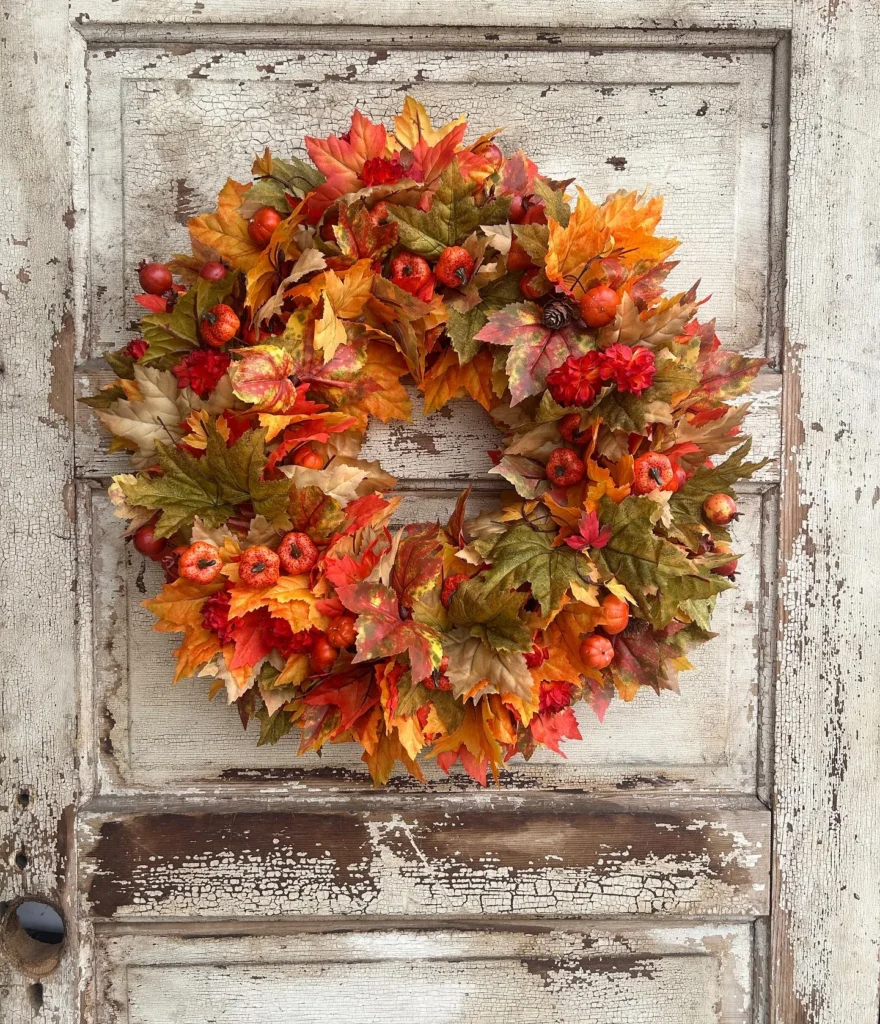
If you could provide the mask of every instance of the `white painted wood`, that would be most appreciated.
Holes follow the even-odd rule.
[[[559,177],[573,176],[594,197],[621,188],[653,189],[667,197],[663,228],[682,239],[681,264],[669,278],[669,288],[687,289],[698,277],[729,347],[755,354],[777,351],[776,326],[768,315],[770,238],[768,229],[771,182],[772,52],[768,50],[657,51],[636,45],[599,51],[588,42],[575,51],[548,46],[518,51],[512,61],[506,48],[475,51],[443,45],[442,35],[429,49],[398,49],[391,40],[361,49],[272,49],[124,47],[89,51],[92,220],[92,355],[126,341],[141,311],[131,298],[138,261],[187,247],[186,218],[212,206],[227,175],[246,180],[255,153],[269,144],[276,153],[303,153],[302,136],[345,130],[354,105],[380,120],[399,106],[402,87],[414,89],[438,119],[468,112],[474,134],[504,126],[503,142],[510,150],[525,146],[544,172]]]
[[[880,172],[880,83],[874,53],[880,10],[871,0],[825,5],[797,1],[792,43],[791,154],[788,260],[785,447],[782,518],[779,677],[776,705],[776,905],[773,923],[773,1022],[877,1020],[878,1015],[880,916],[875,837],[880,816],[880,796],[875,781],[880,770],[880,644],[877,627],[880,611],[877,588],[878,462],[880,455],[875,408],[878,383],[878,278],[877,183]]]
[[[101,943],[101,971],[106,1010],[100,1024],[239,1024],[256,1018],[268,1024],[316,1024],[327,1019],[328,1004],[333,1006],[333,1019],[344,1024],[408,1024],[416,1018],[433,1024],[486,1023],[503,1020],[518,1024],[633,1024],[745,1024],[751,1020],[752,988],[749,975],[750,929],[743,925],[636,926],[602,922],[587,933],[574,924],[561,931],[529,929],[515,932],[403,931],[326,934],[168,938],[147,934],[106,936]]]
[[[539,13],[526,0],[486,1],[456,8],[455,24],[479,27],[525,26],[540,34],[542,29],[572,26],[607,27],[710,29],[784,29],[791,25],[791,4],[786,0],[749,0],[748,4],[731,0],[655,0],[648,9],[636,0],[593,0],[573,4],[564,0],[548,0]],[[103,26],[174,23],[196,25],[210,32],[214,23],[247,25],[265,23],[276,25],[326,24],[408,26],[432,25],[447,26],[451,20],[448,6],[438,0],[394,0],[379,7],[364,0],[356,0],[344,9],[329,7],[318,0],[302,0],[294,7],[273,4],[268,0],[201,0],[193,5],[181,5],[169,0],[82,0],[70,9],[77,25],[94,26],[100,31]]]
[[[95,645],[96,687],[93,716],[101,743],[101,792],[171,786],[189,788],[224,779],[270,785],[286,779],[291,786],[371,786],[369,776],[354,745],[329,745],[322,753],[296,757],[296,732],[275,746],[256,747],[252,731],[243,731],[237,714],[220,699],[207,702],[208,680],[186,680],[171,686],[176,635],[154,632],[152,615],[139,603],[162,586],[161,570],[123,543],[110,503],[101,492],[87,492],[83,516],[92,516],[95,566]],[[764,618],[772,612],[772,551],[762,551],[763,523],[761,494],[749,493],[740,502],[744,517],[737,529],[737,551],[743,551],[739,589],[721,595],[713,624],[718,637],[692,655],[697,670],[681,674],[681,694],[643,692],[630,704],[615,700],[602,724],[584,704],[577,707],[583,740],[565,743],[566,760],[548,751],[538,751],[529,763],[517,758],[507,764],[504,787],[622,789],[755,792],[759,754],[758,733],[762,699],[769,682],[759,654]],[[455,500],[453,494],[419,491],[407,494],[400,508],[400,521],[424,521],[448,517]],[[426,771],[432,785],[471,787],[466,777],[447,778],[428,761]],[[470,499],[475,513],[496,503],[493,493],[478,493]],[[395,782],[405,788],[420,788],[403,774]]]
[[[34,894],[55,902],[67,916],[69,939],[58,969],[39,983],[27,973],[27,958],[17,959],[0,949],[0,1018],[18,1024],[38,1015],[58,1023],[74,1021],[77,975],[77,931],[71,895],[76,869],[72,840],[75,792],[76,686],[75,651],[76,582],[74,549],[73,430],[72,366],[80,313],[75,301],[74,244],[82,209],[72,186],[70,159],[78,138],[68,131],[70,112],[66,70],[69,39],[65,4],[48,2],[38,20],[25,0],[4,3],[0,44],[0,119],[6,143],[0,152],[0,564],[0,913],[18,896]]]
[[[774,1023],[840,1024],[877,1018],[880,905],[871,841],[878,818],[876,737],[880,728],[870,537],[876,524],[873,317],[878,304],[872,190],[877,179],[880,96],[871,48],[880,24],[870,0],[823,4],[795,0],[610,2],[480,3],[451,10],[440,2],[269,5],[263,0],[78,0],[70,11],[54,0],[34,6],[10,0],[2,21],[3,151],[0,243],[2,552],[3,678],[0,694],[0,900],[34,885],[72,907],[66,887],[78,864],[69,837],[75,800],[73,618],[79,599],[81,637],[80,778],[105,794],[81,821],[83,891],[128,892],[117,921],[141,898],[155,921],[173,908],[186,918],[207,912],[211,862],[171,863],[174,845],[194,842],[194,828],[149,831],[159,804],[177,802],[199,823],[261,811],[291,819],[290,789],[331,784],[313,799],[376,830],[384,800],[343,792],[356,781],[337,765],[321,780],[244,764],[224,780],[219,762],[156,768],[131,716],[127,637],[110,616],[127,614],[129,578],[118,570],[118,537],[80,505],[81,570],[75,575],[67,512],[73,499],[69,391],[73,344],[84,361],[128,334],[123,298],[145,243],[162,253],[181,235],[186,214],[217,192],[215,145],[244,173],[252,150],[269,141],[278,148],[359,101],[383,116],[405,82],[442,111],[468,106],[481,127],[503,119],[511,137],[565,172],[583,151],[582,180],[594,191],[647,180],[672,197],[669,215],[712,292],[723,328],[740,348],[774,355],[783,324],[779,281],[770,274],[783,230],[787,63],[779,34],[792,27],[792,147],[784,381],[786,466],[782,489],[780,647],[775,776],[766,770],[774,599],[775,476],[763,479],[761,537],[749,526],[749,560],[763,552],[764,570],[744,578],[752,606],[731,667],[707,662],[684,686],[728,684],[719,706],[690,712],[691,738],[665,732],[678,760],[664,775],[658,741],[638,774],[608,762],[620,744],[592,748],[596,765],[567,765],[574,788],[633,787],[645,823],[645,785],[684,791],[695,842],[672,859],[666,913],[766,914],[766,845],[736,884],[707,870],[705,837],[742,842],[737,855],[751,858],[767,833],[768,811],[715,796],[713,790],[772,794],[776,817],[771,1006]],[[653,926],[602,922],[471,932],[366,931],[330,915],[326,934],[288,935],[266,923],[279,897],[257,887],[256,918],[240,921],[233,890],[249,869],[241,839],[231,860],[219,858],[223,914],[203,927],[169,918],[100,937],[99,988],[90,987],[90,919],[85,894],[72,944],[81,938],[79,992],[75,947],[40,991],[0,957],[2,1020],[101,1021],[311,1021],[332,1005],[339,1020],[397,1019],[400,992],[416,994],[408,1020],[540,1020],[714,1022],[762,1019],[762,956],[750,923]],[[418,845],[403,853],[407,829],[365,841],[384,913],[557,914],[546,890],[572,913],[629,913],[633,891],[650,910],[656,865],[646,854],[620,854],[592,893],[584,836],[604,843],[593,796],[575,795],[564,866],[550,882],[530,866],[505,869],[556,838],[546,827],[483,831],[443,859],[423,851],[458,837],[451,827],[424,828],[424,794],[393,794]],[[95,823],[143,841],[98,876]],[[401,468],[424,462],[416,428],[367,440],[399,453]],[[422,514],[439,514],[447,499],[433,476],[415,474]],[[513,792],[519,814],[537,822],[558,794]],[[82,433],[82,474],[101,477],[112,468]],[[557,785],[546,765],[536,764],[506,787]],[[461,792],[471,829],[497,798]],[[314,880],[294,856],[278,877],[296,877],[307,907]],[[93,328],[83,332],[81,294],[91,253]],[[317,863],[318,885],[339,911],[346,891]],[[103,579],[119,574],[90,607],[91,546]],[[79,30],[93,43],[89,116]],[[663,792],[652,808],[662,836],[674,797]],[[211,788],[228,811],[198,819]],[[706,99],[704,142],[694,149],[696,112]],[[151,841],[164,841],[170,863],[149,862]],[[689,777],[679,755],[689,739],[698,765]],[[88,128],[91,180],[77,175]],[[777,419],[755,431],[776,450]],[[336,871],[358,863],[364,851],[332,861]],[[146,888],[164,872],[170,888],[156,896]],[[546,134],[536,141],[530,125],[537,110]],[[34,784],[26,809],[19,800],[22,780]],[[114,726],[102,713],[114,700],[121,716]],[[20,843],[29,851],[25,871],[14,864]],[[475,471],[460,462],[431,473]],[[271,822],[259,834],[271,846]]]

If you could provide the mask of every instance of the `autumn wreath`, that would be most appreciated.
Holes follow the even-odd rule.
[[[311,163],[264,154],[255,161],[250,185],[227,180],[215,211],[190,220],[192,254],[140,266],[141,337],[106,357],[117,378],[87,401],[113,435],[112,448],[129,452],[136,475],[115,476],[109,494],[137,551],[160,562],[168,583],[146,605],[157,617],[156,630],[183,633],[175,678],[211,677],[210,696],[225,690],[245,723],[259,719],[259,743],[275,742],[297,726],[302,754],[331,742],[356,741],[375,782],[386,782],[397,760],[420,779],[419,755],[429,755],[447,772],[457,761],[481,784],[509,758],[581,736],[572,706],[582,700],[601,717],[614,694],[631,701],[640,687],[674,690],[689,649],[706,640],[716,595],[729,587],[737,563],[726,527],[736,513],[733,485],[763,465],[745,461],[750,442],[738,432],[748,406],[729,402],[746,391],[763,363],[722,349],[711,322],[698,322],[695,290],[665,298],[662,289],[678,241],[655,236],[663,201],[618,192],[598,206],[569,182],[546,178],[522,151],[506,158],[489,134],[467,144],[464,117],[435,129],[420,103],[408,97],[392,132],[355,111],[345,134],[304,140]],[[514,487],[495,511],[467,519],[463,494],[447,522],[388,528],[402,498],[388,495],[395,479],[358,455],[370,418],[410,420],[407,373],[423,394],[425,415],[465,394],[488,410],[506,438],[491,472]]]

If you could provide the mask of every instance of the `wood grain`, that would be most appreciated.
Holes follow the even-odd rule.
[[[83,880],[87,902],[96,917],[129,920],[268,917],[279,915],[404,915],[421,917],[532,915],[559,918],[609,914],[752,915],[766,912],[769,894],[769,812],[756,801],[664,804],[590,801],[568,797],[517,798],[504,793],[397,800],[348,797],[345,801],[301,798],[296,809],[266,799],[262,810],[217,806],[209,810],[92,814],[82,819]]]
[[[334,1019],[346,1023],[409,1024],[415,1016],[429,1022],[495,1022],[502,1018],[516,1024],[633,1024],[744,1024],[752,1020],[753,995],[748,969],[753,944],[747,924],[638,925],[599,921],[585,927],[571,921],[562,928],[531,924],[511,929],[478,930],[369,927],[343,933],[320,930],[316,923],[300,934],[271,933],[263,937],[190,931],[184,939],[145,932],[102,936],[100,971],[108,1024],[162,1024],[209,1019],[220,1024],[243,1024],[257,1017],[268,1024],[316,1024],[326,1018],[326,1002],[333,1000]]]
[[[877,466],[880,458],[874,398],[878,387],[876,310],[879,299],[876,185],[880,171],[880,82],[873,50],[880,27],[880,8],[869,0],[815,5],[797,0],[792,44],[791,147],[788,260],[786,379],[781,557],[779,673],[776,703],[775,867],[773,935],[772,1020],[784,1024],[878,1020],[880,891],[877,882],[875,837],[880,814],[880,792],[875,782],[880,769],[880,641],[876,627],[880,616],[873,545],[880,517]]]
[[[63,907],[68,919],[68,947],[58,970],[39,984],[0,953],[0,1017],[15,1024],[32,1018],[39,1001],[59,1024],[75,1019],[77,929],[68,892],[76,874],[71,832],[77,783],[74,752],[76,702],[72,364],[80,311],[75,299],[74,247],[83,212],[71,181],[71,153],[77,138],[66,130],[70,119],[67,66],[68,34],[65,4],[49,2],[36,20],[32,5],[21,0],[5,3],[0,42],[0,119],[7,142],[0,152],[0,406],[0,810],[0,913],[15,897],[28,893],[44,896]]]

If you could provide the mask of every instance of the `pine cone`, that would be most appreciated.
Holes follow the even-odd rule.
[[[560,330],[566,326],[571,322],[572,316],[569,306],[563,300],[552,300],[544,308],[542,314],[542,325],[553,330]]]

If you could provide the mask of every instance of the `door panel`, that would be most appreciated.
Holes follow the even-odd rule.
[[[101,939],[99,950],[106,987],[100,1024],[180,1024],[206,1019],[218,1024],[243,1024],[257,1017],[264,1024],[320,1024],[333,1006],[332,1019],[343,1024],[410,1024],[415,1017],[431,1024],[510,1022],[514,1024],[629,1024],[634,1018],[645,1024],[743,1024],[751,1019],[752,996],[750,975],[751,927],[742,924],[642,928],[630,925],[604,925],[584,931],[359,931],[340,935],[317,933],[254,938],[197,936],[183,940],[129,934]]]
[[[296,757],[292,740],[258,748],[253,730],[246,732],[223,696],[209,703],[207,680],[169,681],[176,635],[154,632],[152,616],[140,603],[161,586],[161,570],[125,544],[105,493],[86,490],[83,515],[91,514],[95,581],[95,722],[100,737],[102,790],[208,784],[219,780],[371,786],[371,780],[353,745],[334,745],[322,753]],[[772,628],[773,563],[776,507],[773,492],[743,494],[737,550],[743,552],[739,589],[721,595],[712,625],[719,637],[693,654],[694,671],[680,676],[681,695],[644,693],[631,703],[613,702],[602,724],[585,705],[577,710],[584,740],[565,744],[566,759],[542,750],[528,762],[518,758],[507,765],[504,787],[718,790],[755,793],[759,756],[761,695],[768,678],[760,647],[761,638]],[[417,489],[406,494],[399,520],[416,521],[448,516],[455,496],[441,490],[429,494]],[[467,777],[447,778],[429,761],[424,767],[432,785],[472,787]],[[475,512],[496,502],[497,494],[479,491],[470,506]],[[394,784],[418,792],[422,787],[401,771]]]

